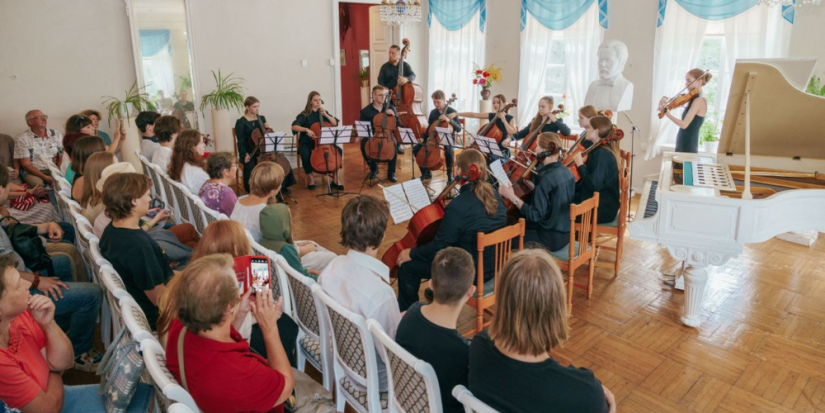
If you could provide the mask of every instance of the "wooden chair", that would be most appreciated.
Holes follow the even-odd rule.
[[[524,246],[525,221],[522,217],[516,224],[502,228],[489,234],[478,232],[477,237],[478,262],[477,267],[476,294],[468,300],[467,305],[477,309],[476,325],[475,329],[465,332],[464,336],[470,336],[483,330],[490,322],[485,323],[483,317],[486,310],[490,314],[489,308],[495,305],[497,283],[500,272],[512,253],[512,240],[518,236],[518,249],[522,250]],[[494,253],[494,276],[490,281],[484,282],[484,251],[488,248]]]
[[[577,205],[571,203],[570,210],[571,229],[569,244],[561,250],[550,252],[556,259],[561,270],[569,273],[566,282],[568,290],[568,311],[572,313],[573,286],[586,290],[588,299],[592,297],[593,279],[595,264],[595,258],[597,231],[597,217],[599,198],[599,193],[595,192],[593,197]],[[574,278],[575,270],[587,262],[589,268],[588,285],[575,284]],[[577,218],[580,222],[580,229],[575,230]]]
[[[234,189],[236,193],[241,194],[245,193],[243,183],[243,165],[241,164],[237,169],[235,187]],[[233,126],[232,130],[232,134],[234,143],[233,150],[235,160],[239,160],[238,149],[238,145],[235,128]]]

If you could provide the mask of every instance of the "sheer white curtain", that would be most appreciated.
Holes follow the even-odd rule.
[[[604,32],[599,25],[599,14],[597,4],[595,4],[574,23],[563,31],[563,39],[565,58],[565,93],[567,97],[565,103],[571,119],[576,119],[577,110],[583,103],[587,89],[592,81],[598,78],[598,48],[602,41]],[[550,48],[552,43],[553,31],[545,27],[528,13],[525,29],[521,32],[521,60],[519,78],[519,93],[518,118],[520,126],[524,126],[535,116],[539,99],[543,96],[546,90],[546,71],[551,58]]]
[[[429,31],[429,68],[428,77],[430,93],[438,89],[444,91],[448,99],[453,92],[457,95],[457,100],[452,106],[459,111],[478,111],[480,95],[480,88],[472,84],[473,68],[474,63],[483,66],[485,65],[485,34],[479,30],[479,12],[462,28],[456,31],[450,31],[443,27],[434,14]],[[429,96],[425,96],[425,100],[429,100]]]
[[[653,107],[657,108],[660,97],[672,95],[684,86],[685,73],[696,66],[699,58],[702,44],[708,21],[697,17],[683,9],[676,1],[668,2],[664,23],[656,31],[655,45],[654,50]],[[651,130],[650,139],[645,158],[649,160],[658,155],[661,145],[668,136],[674,139],[677,131],[677,126],[666,118],[660,120],[655,112],[651,115]]]

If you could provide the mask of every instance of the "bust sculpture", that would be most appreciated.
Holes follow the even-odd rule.
[[[620,111],[625,111],[630,109],[632,105],[633,89],[633,84],[622,76],[623,71],[628,57],[628,48],[623,42],[614,39],[606,41],[599,46],[598,54],[599,79],[591,83],[587,91],[584,102],[585,105],[592,105],[599,110],[611,109],[615,115]]]

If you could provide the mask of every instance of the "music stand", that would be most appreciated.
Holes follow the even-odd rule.
[[[367,139],[371,139],[373,135],[373,130],[371,122],[367,121],[355,121],[356,136],[362,140]],[[377,173],[373,178],[371,171],[371,169],[364,178],[359,194],[363,191],[364,186],[374,187],[378,183],[384,181],[379,178]],[[369,159],[366,154],[366,148],[364,148],[364,156],[367,163],[372,162],[377,162]]]
[[[321,134],[316,145],[334,145],[337,151],[338,144],[344,144],[351,143],[352,135],[352,126],[338,126],[336,127],[325,127],[321,128]],[[317,195],[317,197],[324,196],[330,196],[338,198],[345,195],[355,195],[354,193],[346,192],[342,192],[336,187],[334,192],[332,189],[332,180],[330,176],[330,180],[327,184],[328,191],[324,194]]]
[[[457,145],[455,138],[455,131],[448,128],[435,127],[436,134],[440,145],[446,148],[448,147],[453,148],[460,149],[464,149],[463,145],[461,146]],[[457,188],[446,198],[451,199],[457,195],[452,195],[457,192]],[[452,171],[448,171],[448,176],[449,176]]]
[[[488,155],[493,155],[499,158],[504,158],[504,155],[501,151],[498,144],[494,139],[483,136],[478,136],[468,132],[468,133],[474,140],[480,152]]]
[[[411,157],[412,179],[416,179],[415,171],[416,167],[415,156],[412,152],[412,146],[418,144],[418,142],[412,129],[408,128],[399,127],[398,131],[402,141],[398,144],[402,145],[406,144],[411,145]]]

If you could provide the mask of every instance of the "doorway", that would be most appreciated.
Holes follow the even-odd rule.
[[[369,21],[371,4],[347,3],[341,2],[339,7],[340,74],[341,78],[342,108],[341,116],[344,124],[351,124],[358,119],[361,108],[365,106],[369,100],[370,76],[370,26]]]

